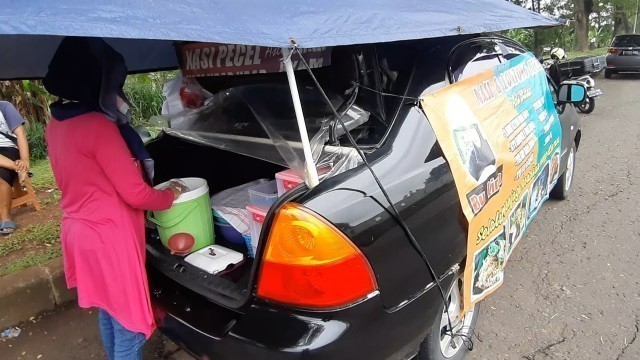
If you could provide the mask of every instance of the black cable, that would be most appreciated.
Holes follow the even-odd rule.
[[[297,47],[292,48],[298,55],[314,83],[336,117],[348,138],[349,141],[355,149],[374,179],[385,198],[393,211],[392,215],[396,221],[401,227],[409,239],[410,243],[418,253],[427,266],[431,276],[434,278],[443,299],[448,322],[450,335],[453,341],[454,336],[459,336],[471,342],[471,345],[467,345],[470,351],[473,347],[471,339],[467,334],[453,334],[453,328],[450,315],[448,311],[449,303],[443,289],[439,279],[429,261],[426,255],[422,250],[420,246],[398,211],[386,190],[368,161],[364,153],[360,148],[342,120],[337,111],[326,94],[322,87],[317,80],[310,67]]]
[[[412,101],[418,102],[422,99],[419,98],[411,97],[403,95],[399,95],[395,94],[387,93],[374,89],[352,81],[353,85],[364,89],[381,95],[383,96],[394,97],[405,99],[414,100]]]

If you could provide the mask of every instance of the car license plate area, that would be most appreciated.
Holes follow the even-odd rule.
[[[636,56],[640,55],[640,50],[624,50],[626,51],[622,51],[622,55],[625,56]]]
[[[598,89],[593,89],[588,91],[588,96],[594,98],[592,97],[597,97],[602,95],[602,91]]]

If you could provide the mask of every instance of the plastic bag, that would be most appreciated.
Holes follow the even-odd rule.
[[[186,78],[179,74],[173,79],[164,84],[163,89],[163,95],[166,99],[163,103],[161,114],[171,118],[171,128],[175,124],[181,123],[185,116],[203,107],[208,99],[214,96],[207,91],[193,78]]]

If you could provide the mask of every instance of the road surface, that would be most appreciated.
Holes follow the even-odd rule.
[[[569,200],[562,202],[549,201],[516,249],[508,265],[504,286],[482,303],[474,350],[468,357],[472,360],[516,359],[534,360],[561,359],[623,360],[640,358],[640,340],[637,340],[640,323],[640,212],[638,204],[640,195],[640,75],[608,80],[597,78],[598,85],[606,94],[598,100],[595,113],[584,117],[582,143],[578,153],[574,190]],[[104,359],[99,339],[95,312],[91,313],[70,307],[44,317],[26,326],[19,338],[0,343],[1,359]],[[157,335],[147,346],[145,359],[187,359],[186,355]]]

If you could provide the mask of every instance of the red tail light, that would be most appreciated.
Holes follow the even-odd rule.
[[[618,51],[617,49],[611,48],[609,50],[608,48],[608,53],[612,54],[616,54]]]
[[[331,224],[316,214],[301,206],[290,204],[280,209],[272,226],[267,242],[258,281],[257,294],[260,298],[297,307],[311,309],[323,309],[336,308],[348,305],[367,297],[378,288],[370,265],[359,249],[343,234]]]

